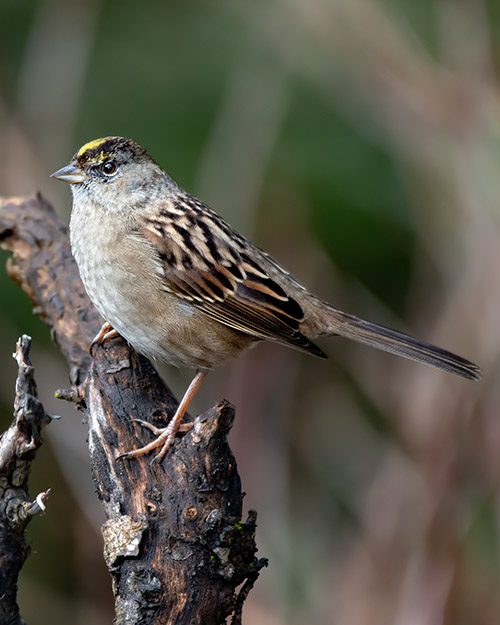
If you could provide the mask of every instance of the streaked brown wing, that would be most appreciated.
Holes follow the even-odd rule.
[[[194,211],[184,212],[175,219],[175,228],[168,229],[164,221],[147,221],[141,234],[158,249],[159,268],[166,290],[191,303],[210,317],[230,327],[260,339],[273,340],[322,357],[326,357],[322,351],[299,331],[299,324],[304,320],[301,306],[283,290],[281,286],[271,279],[261,267],[238,247],[239,235],[229,243],[227,232],[222,231],[218,221],[209,224]]]

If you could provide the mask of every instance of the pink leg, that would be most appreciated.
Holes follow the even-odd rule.
[[[112,327],[107,321],[102,326],[100,330],[91,343],[91,348],[95,344],[101,344],[106,340],[115,336],[119,336],[119,333],[114,329]]]
[[[156,428],[150,424],[144,425],[147,422],[137,421],[158,435],[152,442],[138,449],[122,454],[116,458],[133,458],[146,453],[161,446],[160,452],[154,457],[153,462],[160,462],[173,443],[176,435],[179,431],[186,431],[192,427],[192,423],[180,424],[182,419],[191,401],[208,371],[197,371],[184,396],[179,405],[175,414],[166,428]]]

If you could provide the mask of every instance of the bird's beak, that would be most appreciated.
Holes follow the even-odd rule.
[[[76,160],[74,160],[64,167],[52,173],[50,177],[72,184],[81,183],[85,180],[86,176],[82,169],[78,166]]]

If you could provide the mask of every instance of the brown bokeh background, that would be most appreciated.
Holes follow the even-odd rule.
[[[263,345],[208,378],[193,408],[199,412],[224,396],[238,407],[231,439],[246,493],[245,507],[259,510],[258,553],[270,559],[246,605],[245,625],[492,625],[500,622],[500,416],[499,412],[500,274],[500,6],[496,0],[225,0],[121,1],[3,0],[0,9],[0,195],[26,195],[40,189],[66,220],[71,207],[68,187],[47,178],[85,142],[111,133],[129,136],[143,144],[178,182],[210,204],[242,232],[270,251],[311,289],[346,311],[404,330],[467,356],[484,367],[485,380],[476,384],[336,338],[320,343],[330,358],[326,363],[274,345]],[[0,270],[0,420],[4,429],[11,418],[16,363],[9,357],[21,332],[34,336],[33,360],[46,409],[64,417],[50,426],[32,478],[32,493],[52,488],[47,515],[30,523],[33,551],[21,575],[20,598],[23,617],[32,625],[63,623],[104,625],[112,620],[110,582],[101,557],[101,510],[93,492],[81,415],[53,398],[54,390],[68,384],[66,366],[22,292]],[[164,368],[162,374],[179,396],[188,383],[190,373]]]

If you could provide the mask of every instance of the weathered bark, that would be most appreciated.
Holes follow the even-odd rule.
[[[30,337],[24,336],[17,342],[15,356],[18,365],[14,407],[14,419],[10,427],[0,436],[0,623],[7,625],[21,625],[25,623],[20,616],[17,601],[17,584],[19,572],[30,550],[26,543],[24,534],[27,524],[33,516],[44,511],[48,491],[39,494],[33,502],[29,499],[28,488],[28,475],[37,451],[42,443],[41,429],[52,420],[37,398],[37,390],[34,378],[34,371],[29,359]]]
[[[28,294],[37,311],[51,328],[52,336],[69,363],[72,388],[58,392],[59,397],[73,401],[87,413],[89,425],[89,446],[93,476],[108,519],[103,528],[105,560],[112,576],[116,603],[116,623],[221,624],[232,614],[232,623],[241,623],[241,606],[265,561],[255,558],[255,514],[251,512],[245,524],[241,519],[241,487],[235,461],[225,440],[234,416],[233,408],[224,401],[196,419],[193,429],[176,442],[160,464],[150,465],[151,457],[143,456],[132,460],[116,459],[119,454],[144,444],[152,435],[133,420],[140,419],[162,426],[177,404],[148,360],[134,352],[123,339],[112,339],[89,354],[88,347],[102,321],[86,295],[70,251],[67,230],[44,199],[38,196],[23,200],[0,200],[0,245],[14,252],[13,261],[8,264],[9,273]]]

